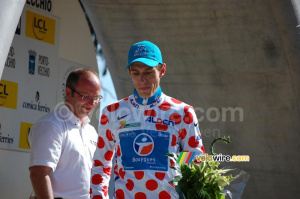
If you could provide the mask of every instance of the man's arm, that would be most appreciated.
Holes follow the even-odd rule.
[[[196,155],[201,155],[205,154],[205,152],[204,147],[202,142],[202,138],[198,125],[198,120],[193,108],[194,107],[188,106],[186,106],[184,112],[182,129],[179,130],[180,143],[182,148],[182,151],[196,152]]]
[[[30,172],[30,177],[35,194],[37,198],[38,199],[52,199],[54,198],[52,188],[51,181],[49,175],[52,169],[50,167],[44,166],[33,166],[29,168]]]

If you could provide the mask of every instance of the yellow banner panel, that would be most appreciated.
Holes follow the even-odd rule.
[[[54,44],[55,42],[55,26],[56,22],[55,20],[33,12],[27,10],[26,13],[26,36],[37,40],[45,42],[50,44]]]
[[[10,108],[12,109],[16,109],[17,107],[18,89],[18,84],[14,82],[3,80],[1,80],[0,83],[0,107]]]
[[[30,128],[34,125],[30,123],[21,122],[20,127],[20,135],[19,144],[19,148],[30,149],[30,145],[28,139],[29,134],[30,130]]]

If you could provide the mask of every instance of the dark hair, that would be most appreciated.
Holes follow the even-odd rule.
[[[79,80],[80,77],[84,74],[89,73],[87,72],[92,72],[94,74],[98,77],[99,77],[97,73],[97,72],[94,71],[90,69],[86,68],[78,68],[80,69],[76,69],[70,73],[67,79],[66,83],[66,87],[68,87],[72,89],[75,89]]]

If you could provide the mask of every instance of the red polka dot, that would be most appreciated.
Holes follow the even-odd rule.
[[[198,161],[197,158],[193,161],[195,164],[200,164],[202,163],[202,161]],[[199,165],[199,166],[200,166],[201,165]]]
[[[116,198],[119,199],[124,199],[125,197],[124,191],[121,189],[119,189],[115,191]]]
[[[114,168],[114,174],[119,175],[118,172],[118,165],[116,164]]]
[[[187,134],[187,133],[186,129],[181,129],[178,131],[179,137],[179,138],[183,140],[186,136]]]
[[[171,159],[170,160],[170,166],[173,167],[175,166],[175,162]]]
[[[201,147],[201,151],[202,151],[204,155],[205,153],[205,149],[203,145]]]
[[[110,130],[108,128],[106,131],[106,136],[109,141],[114,141],[113,136]]]
[[[102,199],[104,198],[100,195],[96,195],[91,198],[93,199]]]
[[[126,172],[122,170],[124,169],[122,168],[120,168],[119,171],[119,176],[123,179],[124,179]]]
[[[177,104],[181,104],[183,102],[174,98],[171,98],[172,102],[176,103]]]
[[[175,185],[170,182],[169,183],[171,187],[175,188]]]
[[[176,144],[177,139],[175,135],[172,135],[172,139],[171,146],[175,146]]]
[[[134,171],[135,178],[138,180],[141,180],[144,176],[144,172],[142,171]]]
[[[99,135],[97,144],[98,148],[102,149],[103,147],[104,149],[105,143],[102,137],[100,136]]]
[[[164,111],[168,111],[171,107],[170,103],[168,102],[163,102],[159,107],[160,110]]]
[[[103,192],[106,197],[108,192],[108,187],[106,186],[105,185],[102,189],[102,193]]]
[[[129,99],[129,96],[125,98],[122,100],[127,101]]]
[[[185,106],[184,109],[185,114],[187,112],[189,108],[194,108],[191,106]]]
[[[161,172],[156,172],[155,175],[156,178],[160,180],[163,180],[165,176],[165,173]]]
[[[92,192],[92,188],[90,188],[90,192],[89,192],[91,196]]]
[[[117,156],[121,157],[119,156],[121,156],[121,152],[119,144],[117,147]]]
[[[109,112],[113,112],[117,110],[119,107],[120,106],[119,103],[115,103],[110,105],[107,107],[107,109]]]
[[[94,185],[99,185],[101,182],[102,184],[103,178],[101,175],[97,174],[95,174],[92,178],[91,180]]]
[[[187,124],[191,124],[193,121],[193,117],[192,113],[188,112],[186,112],[184,116],[183,121]]]
[[[101,122],[100,120],[101,125],[104,125],[108,123],[109,121],[107,116],[103,113],[101,117]]]
[[[152,110],[145,110],[144,112],[144,116],[149,116],[156,117],[156,115],[157,115],[155,110],[151,109]]]
[[[146,183],[146,188],[151,191],[153,191],[157,189],[158,185],[158,183],[154,180],[148,180]]]
[[[113,154],[114,153],[110,150],[106,152],[104,156],[105,158],[105,160],[110,161],[112,158]]]
[[[169,121],[170,120],[174,121],[176,125],[180,124],[181,123],[181,119],[182,119],[180,114],[176,113],[172,113],[169,117]]]
[[[134,182],[132,180],[128,179],[127,182],[127,184],[125,185],[128,190],[131,191],[133,190],[134,186]]]
[[[103,168],[103,172],[108,175],[112,174],[111,173],[111,168],[109,167],[107,168]]]
[[[159,199],[171,199],[171,196],[167,191],[163,191],[159,193]]]
[[[200,141],[198,141],[200,140],[196,141],[197,136],[193,136],[189,138],[188,144],[191,148],[195,148],[198,147]]]
[[[158,122],[155,126],[157,130],[162,131],[167,131],[168,127],[168,125],[162,124],[158,124]]]
[[[134,199],[147,199],[147,197],[145,193],[141,192],[137,192],[135,195]]]
[[[96,159],[95,161],[94,159],[94,165],[95,167],[100,166],[104,166],[104,165],[101,161]]]

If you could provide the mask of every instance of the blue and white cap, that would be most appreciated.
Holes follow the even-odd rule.
[[[143,41],[133,44],[131,47],[128,54],[128,63],[125,69],[129,69],[128,68],[132,63],[137,62],[141,62],[151,67],[154,67],[158,65],[159,64],[163,64],[161,52],[159,48],[154,44],[148,41]]]

